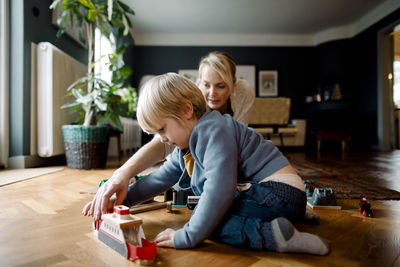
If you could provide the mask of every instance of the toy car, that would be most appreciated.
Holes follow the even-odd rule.
[[[311,204],[314,206],[337,206],[337,203],[336,198],[334,192],[332,188],[315,188],[312,195]]]
[[[312,180],[304,180],[303,183],[305,188],[306,196],[308,197],[312,197],[314,190],[316,187],[316,186],[313,182]]]
[[[371,204],[370,203],[366,198],[367,197],[362,196],[362,197],[359,203],[359,209],[361,214],[366,217],[374,217],[375,213],[374,212],[371,208]]]
[[[201,196],[188,196],[187,199],[187,207],[191,210],[193,210],[195,208],[199,201],[200,197]]]

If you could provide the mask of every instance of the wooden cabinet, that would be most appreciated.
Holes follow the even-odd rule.
[[[317,150],[320,150],[321,141],[341,141],[342,152],[347,149],[347,143],[351,140],[352,124],[352,107],[350,99],[345,99],[336,101],[316,102],[307,104],[306,108],[307,120],[307,134],[312,137],[312,139],[317,141]]]

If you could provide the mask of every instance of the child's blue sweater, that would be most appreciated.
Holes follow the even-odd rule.
[[[287,160],[271,141],[267,141],[252,129],[232,119],[231,115],[221,115],[217,110],[203,115],[195,126],[190,137],[189,147],[195,162],[191,179],[185,170],[183,155],[187,152],[176,148],[170,157],[160,169],[130,186],[125,202],[129,205],[148,199],[165,191],[173,185],[179,189],[191,188],[196,195],[202,196],[191,218],[182,229],[177,230],[174,239],[174,248],[193,248],[208,238],[215,229],[231,205],[235,195],[237,183],[250,182],[257,182],[270,175],[290,163]]]

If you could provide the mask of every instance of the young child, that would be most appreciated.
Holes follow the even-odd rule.
[[[124,204],[130,206],[162,193],[174,185],[177,190],[191,188],[195,194],[202,195],[191,218],[182,229],[177,230],[167,229],[159,234],[155,240],[159,246],[182,248],[192,248],[202,243],[207,238],[232,245],[259,250],[306,253],[321,255],[329,253],[329,245],[318,236],[297,231],[290,221],[296,221],[304,215],[306,203],[306,197],[302,180],[291,167],[288,161],[274,145],[243,124],[232,119],[230,115],[222,115],[218,111],[206,112],[206,103],[200,90],[190,81],[177,74],[169,73],[152,78],[141,89],[137,111],[137,118],[140,126],[146,132],[159,135],[161,141],[176,146],[169,160],[158,170],[130,185]]]
[[[232,57],[228,54],[224,52],[213,51],[201,59],[199,66],[198,86],[202,92],[207,104],[207,108],[211,110],[217,110],[222,114],[230,114],[236,120],[248,124],[255,96],[255,91],[249,83],[242,79],[236,79],[236,65]],[[152,140],[140,148],[135,154],[113,173],[112,177],[97,191],[91,203],[88,203],[83,210],[84,214],[92,215],[96,220],[100,218],[102,213],[106,211],[109,205],[109,200],[112,195],[116,196],[115,203],[120,205],[126,197],[130,179],[141,172],[153,166],[173,152],[175,147],[161,142],[159,138],[153,138]],[[155,77],[150,75],[145,78],[146,81],[153,77]]]

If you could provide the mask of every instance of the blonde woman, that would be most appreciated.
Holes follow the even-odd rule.
[[[250,119],[251,109],[253,105],[255,96],[255,91],[246,80],[240,79],[236,79],[236,65],[229,54],[222,52],[212,52],[201,60],[199,68],[199,74],[198,85],[202,92],[206,100],[208,107],[212,110],[217,110],[222,114],[230,114],[234,119],[247,125]]]

